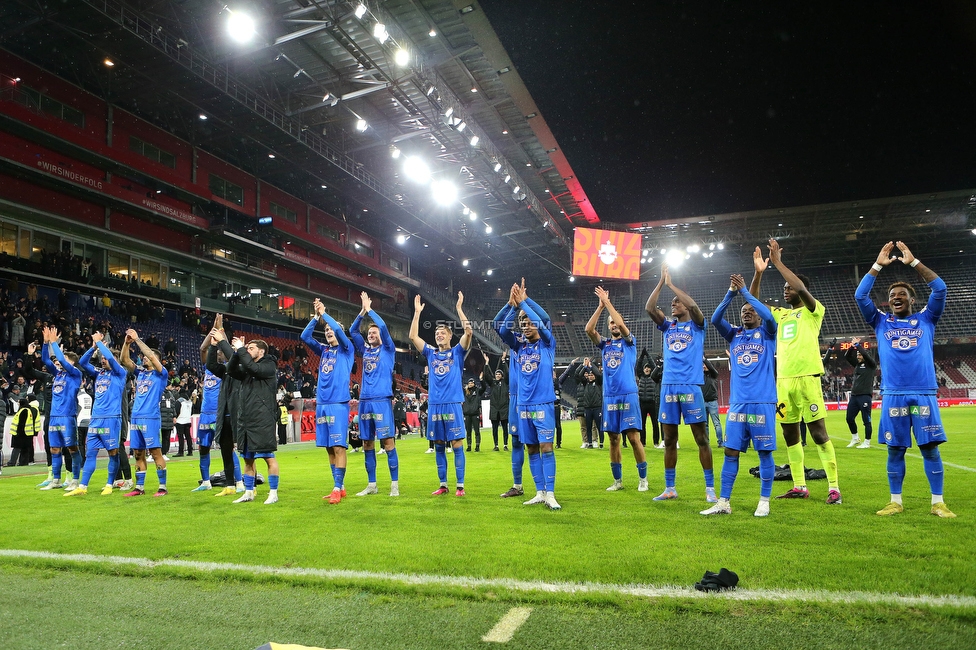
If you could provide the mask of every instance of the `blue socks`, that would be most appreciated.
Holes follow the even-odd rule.
[[[537,453],[529,453],[529,466],[537,491],[544,491],[545,487],[541,454]]]
[[[364,450],[365,458],[365,467],[369,483],[376,484],[376,456],[375,449]]]
[[[157,469],[156,471],[159,482],[160,489],[166,489],[167,469]]]
[[[721,475],[721,488],[720,497],[726,500],[730,499],[739,468],[739,456],[734,456],[725,455]]]
[[[553,450],[541,453],[541,467],[543,475],[544,487],[543,489],[548,492],[554,492],[556,472],[556,462]]]
[[[235,483],[242,481],[242,474],[240,464],[240,460],[237,454],[232,454],[233,459],[234,471],[234,477]]]
[[[52,454],[52,476],[55,481],[60,482],[61,477],[63,460],[62,456],[59,452],[58,454]]]
[[[647,461],[640,463],[636,464],[637,469],[638,473],[640,479],[646,479],[647,475]]]
[[[439,444],[435,444],[435,456],[438,479],[441,485],[447,485],[447,469],[446,446]]]
[[[456,476],[456,481],[459,486],[464,484],[466,464],[465,448],[462,444],[454,450],[454,460]],[[446,476],[446,466],[445,468],[445,478]]]
[[[927,449],[920,449],[923,459],[923,466],[930,485],[932,495],[943,495],[944,480],[943,465],[938,447],[932,447]]]
[[[341,489],[344,484],[344,479],[346,468],[342,468],[336,467],[334,471],[334,485],[335,489]]]
[[[255,488],[255,475],[246,475],[246,473],[243,477],[243,481],[245,490],[249,490],[253,491]]]
[[[93,449],[87,456],[85,460],[83,475],[80,484],[86,486],[88,485],[93,475],[96,468],[97,456],[97,449]]]
[[[703,470],[705,483],[706,488],[710,488],[714,489],[714,474],[712,469]]]
[[[120,465],[120,460],[119,453],[125,453],[121,451],[113,455],[109,456],[108,467],[108,476],[107,485],[113,484]]]
[[[211,461],[210,457],[209,452],[206,454],[200,454],[200,471],[202,480],[206,481],[210,480],[210,469]]]
[[[900,447],[888,446],[888,452],[887,469],[890,491],[891,494],[902,494],[903,483],[906,472],[905,456],[906,452],[906,447]]]
[[[517,437],[512,436],[512,454],[511,459],[512,465],[513,483],[516,485],[522,485],[523,469],[525,458],[525,450],[524,446]]]
[[[77,480],[80,478],[83,463],[80,450],[71,453],[72,465],[72,474],[74,479]]]
[[[611,462],[610,464],[612,476],[615,481],[622,481],[622,463],[615,463]]]
[[[665,468],[665,484],[666,488],[673,490],[675,486],[676,468]]]
[[[389,471],[390,471],[391,481],[398,481],[398,455],[397,450],[395,447],[387,452],[387,456]]]
[[[759,451],[758,453],[760,462],[759,469],[761,481],[761,497],[769,498],[771,495],[775,471],[773,456],[771,451]]]
[[[279,475],[269,475],[268,478],[269,489],[274,490],[278,489],[279,481]]]
[[[146,476],[146,471],[136,471],[136,487],[139,489],[144,489],[145,480]]]

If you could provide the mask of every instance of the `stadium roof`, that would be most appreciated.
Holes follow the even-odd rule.
[[[569,271],[571,227],[600,223],[579,182],[484,14],[473,5],[442,0],[396,0],[373,2],[306,0],[224,3],[165,0],[127,4],[121,0],[80,0],[52,5],[23,2],[0,3],[3,47],[134,113],[393,244],[399,234],[410,235],[405,245],[414,263],[448,274],[504,268],[522,273],[547,271],[561,276]],[[454,180],[460,188],[458,203],[444,208],[429,200],[429,190],[403,178],[402,163],[409,154],[425,159],[435,179]],[[245,45],[228,38],[228,19],[246,14],[255,19],[254,37]],[[401,48],[407,61],[395,61]],[[460,259],[472,261],[462,270]]]

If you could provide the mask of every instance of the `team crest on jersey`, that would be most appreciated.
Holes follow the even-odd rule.
[[[905,350],[917,347],[919,341],[915,338],[901,337],[892,340],[892,347],[896,349]]]
[[[892,441],[893,437],[892,432],[887,430],[884,434],[885,440],[889,442]]]
[[[205,389],[212,389],[217,387],[218,382],[218,378],[214,375],[208,373],[205,379],[204,384]]]
[[[330,354],[329,352],[324,352],[321,359],[320,368],[320,373],[330,374],[334,370],[335,360],[335,356],[334,352]]]
[[[659,418],[662,422],[666,420],[666,413],[662,411]]]
[[[916,327],[918,323],[918,320],[916,319],[910,319],[909,322],[912,327]]]
[[[510,426],[511,431],[513,434],[517,433],[517,425],[514,424]]]
[[[812,413],[817,413],[820,407],[816,404],[811,404],[809,408]]]
[[[432,364],[434,374],[438,376],[443,376],[450,372],[453,366],[454,360],[452,355],[445,358],[436,356],[431,360],[431,366]]]

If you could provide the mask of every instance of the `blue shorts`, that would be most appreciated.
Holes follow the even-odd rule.
[[[522,444],[533,445],[544,443],[550,443],[554,442],[555,420],[555,411],[554,406],[552,402],[538,405],[519,405],[518,410],[518,430],[517,434]]]
[[[252,452],[243,452],[239,455],[246,460],[262,459],[268,459],[275,458],[275,452],[262,452],[258,453]]]
[[[602,415],[603,421],[603,431],[607,433],[620,433],[630,430],[641,430],[641,411],[638,397],[636,393],[613,396],[605,396]]]
[[[197,443],[199,447],[211,447],[212,445],[216,424],[216,413],[201,413],[199,420],[197,432]]]
[[[89,423],[88,432],[86,440],[86,446],[89,454],[93,449],[97,453],[97,449],[113,450],[118,449],[120,444],[121,430],[122,421],[120,417],[109,417],[105,418],[92,418]]]
[[[427,439],[431,441],[447,443],[465,438],[464,418],[461,403],[429,405]]]
[[[349,403],[321,403],[316,406],[316,447],[348,447]]]
[[[941,420],[937,397],[933,395],[884,395],[882,399],[878,441],[887,445],[899,447],[912,447],[912,432],[919,446],[931,443],[940,444],[946,441],[946,435]]]
[[[75,417],[54,417],[52,416],[49,421],[48,432],[50,447],[55,448],[70,447],[77,446],[77,421]]]
[[[753,448],[757,451],[776,451],[776,403],[740,403],[730,405],[726,423],[725,447],[743,452],[747,450],[751,439]]]
[[[148,418],[136,418],[131,422],[129,430],[130,434],[129,447],[134,450],[141,450],[159,448],[161,447],[161,440],[160,419]]]
[[[381,399],[361,400],[359,405],[360,440],[365,441],[381,440],[394,437],[395,431],[393,424],[392,401],[388,398]]]
[[[685,424],[691,424],[705,422],[706,414],[700,385],[676,384],[668,384],[661,387],[660,400],[660,411],[659,422],[663,424],[679,424],[683,418]]]

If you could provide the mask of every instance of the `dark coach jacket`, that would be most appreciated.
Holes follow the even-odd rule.
[[[217,358],[217,352],[218,346],[224,353],[226,359],[231,359],[234,355],[233,347],[225,340],[221,340],[217,346],[211,346],[208,351],[206,367],[211,373],[222,380],[218,396],[218,402],[214,435],[214,439],[219,441],[226,418],[229,422],[232,432],[237,432],[237,425],[238,381],[227,372],[226,364],[221,364]]]
[[[280,419],[280,412],[276,398],[277,365],[273,358],[267,354],[258,361],[253,360],[245,347],[240,347],[227,363],[227,373],[239,381],[236,409],[238,421],[233,425],[238,451],[254,453],[269,453],[277,450],[277,426]]]
[[[484,382],[490,387],[489,392],[490,409],[489,416],[489,420],[507,420],[509,411],[509,387],[506,374],[502,369],[502,380],[495,381],[494,374],[490,369],[486,367],[484,375]]]

